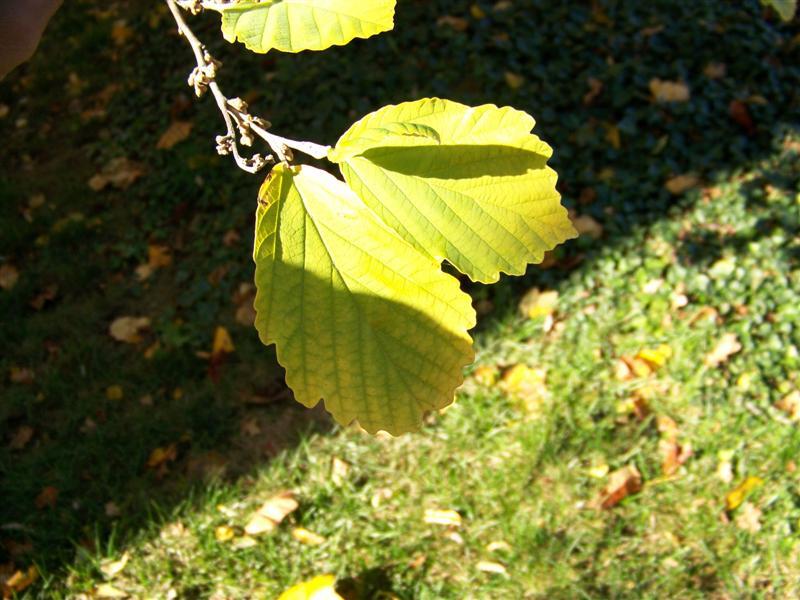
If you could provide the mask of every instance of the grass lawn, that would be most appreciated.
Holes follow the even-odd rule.
[[[335,426],[322,409],[307,410],[293,402],[271,348],[263,348],[248,321],[252,290],[252,223],[260,177],[247,176],[213,150],[222,126],[210,99],[195,101],[185,83],[193,57],[161,4],[71,0],[55,18],[35,59],[0,83],[0,549],[0,581],[36,574],[4,598],[273,598],[296,583],[330,572],[344,599],[535,598],[797,598],[800,591],[800,26],[783,24],[754,0],[637,0],[477,2],[400,0],[396,32],[321,53],[256,56],[221,41],[214,15],[198,16],[196,31],[224,63],[219,81],[229,96],[241,95],[284,136],[332,144],[353,120],[387,103],[438,95],[471,104],[513,105],[536,116],[536,132],[553,146],[565,204],[573,210],[582,234],[522,276],[489,287],[464,283],[478,308],[477,359],[452,407],[429,418],[422,433],[393,438]],[[298,504],[272,532],[257,532],[252,519],[257,508],[286,491]],[[685,84],[690,96],[679,102],[655,101],[654,79]],[[124,316],[148,321],[126,344],[111,336],[110,326]],[[228,331],[236,350],[221,361],[208,358],[217,329]],[[166,149],[158,142],[177,122],[189,135]]]

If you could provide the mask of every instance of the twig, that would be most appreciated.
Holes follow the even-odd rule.
[[[221,112],[227,128],[226,135],[217,137],[217,150],[220,155],[232,154],[238,166],[249,173],[256,173],[269,163],[276,161],[273,156],[262,157],[259,153],[248,159],[240,154],[237,141],[237,129],[240,136],[240,144],[247,146],[252,145],[254,134],[266,142],[280,161],[285,162],[292,159],[290,148],[320,159],[326,157],[329,147],[309,142],[291,140],[268,132],[269,123],[258,117],[249,114],[247,104],[239,98],[228,99],[222,92],[216,81],[217,68],[222,64],[213,58],[188,26],[182,15],[180,7],[194,14],[206,5],[201,0],[165,0],[174,18],[180,33],[188,40],[196,59],[197,65],[189,76],[189,85],[194,88],[198,97],[210,89]]]

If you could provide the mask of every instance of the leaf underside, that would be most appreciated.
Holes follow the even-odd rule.
[[[463,381],[462,369],[474,356],[468,331],[476,323],[470,297],[461,291],[455,278],[443,273],[434,259],[410,245],[387,227],[342,181],[314,167],[277,165],[261,189],[257,213],[254,257],[256,264],[256,327],[264,344],[276,343],[279,362],[286,368],[286,378],[298,401],[311,408],[323,397],[327,408],[339,423],[346,425],[355,419],[370,433],[382,429],[396,435],[419,428],[424,412],[442,408],[452,402],[455,388]]]
[[[366,38],[393,29],[396,0],[269,0],[261,2],[247,0],[221,8],[223,37],[230,42],[241,41],[249,49],[258,53],[265,53],[272,49],[294,53],[306,50],[322,50],[335,45],[344,45],[356,38]]]
[[[794,18],[797,10],[797,0],[762,0],[762,4],[768,5],[772,6],[779,15],[783,21],[788,22]]]
[[[523,274],[527,264],[541,262],[545,252],[576,235],[556,188],[557,174],[545,164],[552,153],[551,148],[530,132],[536,122],[523,111],[489,105],[470,107],[455,102],[433,98],[384,107],[355,123],[340,139],[328,157],[338,163],[347,183],[368,206],[391,228],[422,252],[428,253],[438,261],[445,259],[473,280],[488,283],[497,281],[500,273]]]

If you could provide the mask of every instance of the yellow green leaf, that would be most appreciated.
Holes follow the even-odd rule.
[[[728,510],[733,510],[740,506],[742,503],[753,490],[763,484],[763,480],[761,478],[754,476],[749,476],[739,485],[733,490],[726,495],[726,506]]]
[[[396,0],[268,0],[264,1],[246,0],[228,5],[217,5],[213,7],[222,13],[222,35],[230,42],[241,41],[249,49],[258,53],[265,53],[274,48],[279,51],[296,53],[305,50],[322,50],[335,45],[343,45],[355,38],[366,38],[393,29]]]
[[[341,138],[328,157],[338,163],[348,184],[381,219],[416,248],[440,261],[445,258],[474,281],[495,282],[501,273],[522,274],[529,262],[542,262],[545,252],[577,235],[555,189],[557,174],[545,164],[552,153],[551,148],[530,132],[536,121],[523,111],[489,105],[474,107],[439,99],[423,100],[385,107],[359,120]],[[424,135],[408,135],[410,129],[428,132]]]
[[[468,331],[476,321],[470,298],[462,292],[456,279],[443,273],[435,261],[406,242],[382,223],[344,183],[317,168],[277,165],[262,187],[257,211],[254,257],[256,264],[256,327],[264,344],[276,343],[278,359],[286,370],[287,381],[298,401],[311,408],[321,400],[341,425],[356,420],[370,433],[382,429],[394,435],[419,428],[424,412],[439,409],[453,402],[455,388],[463,381],[462,368],[474,358]]]
[[[343,600],[341,596],[335,591],[335,577],[332,575],[322,575],[296,585],[287,590],[280,595],[278,600]]]
[[[783,21],[788,22],[792,20],[797,10],[797,0],[762,0],[762,4],[772,6],[779,15]]]

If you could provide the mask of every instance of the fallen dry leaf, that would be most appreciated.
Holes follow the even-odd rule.
[[[670,476],[676,473],[679,469],[692,456],[692,449],[690,444],[683,445],[679,444],[676,439],[661,439],[659,442],[659,448],[662,458],[662,473],[666,476]]]
[[[110,518],[115,518],[121,516],[122,512],[118,505],[112,501],[108,501],[104,506],[104,510],[106,515]]]
[[[630,380],[637,377],[641,378],[645,378],[653,373],[653,369],[648,362],[638,357],[622,356],[615,365],[615,375],[619,381],[625,381]]]
[[[37,311],[41,311],[47,303],[53,301],[57,296],[59,288],[57,284],[49,284],[42,289],[36,296],[29,301],[29,306]]]
[[[525,78],[518,74],[508,71],[504,72],[504,76],[506,83],[512,90],[516,90],[523,86],[525,82]]]
[[[624,467],[613,472],[609,475],[608,482],[600,492],[597,498],[590,503],[590,506],[597,508],[609,509],[615,506],[625,498],[631,495],[639,492],[642,488],[642,480],[641,475],[636,466],[631,464]]]
[[[118,19],[112,26],[111,33],[111,37],[116,46],[123,46],[134,36],[134,31],[128,26],[126,21],[122,19]]]
[[[93,594],[95,598],[108,599],[121,599],[128,598],[129,594],[107,583],[103,583],[96,587]]]
[[[715,368],[727,361],[733,355],[739,352],[742,348],[736,335],[732,333],[725,333],[720,339],[714,348],[706,356],[703,363],[708,367]]]
[[[236,350],[231,337],[227,329],[219,325],[215,330],[212,347],[212,357],[231,353]]]
[[[726,495],[726,508],[730,511],[734,510],[740,506],[752,491],[764,483],[761,478],[754,476],[748,476],[744,481],[733,490]]]
[[[744,502],[741,506],[736,517],[735,522],[736,526],[741,529],[752,533],[756,533],[761,530],[761,524],[760,520],[763,512],[760,509],[750,502]]]
[[[188,138],[193,127],[193,123],[186,121],[173,121],[159,139],[156,145],[156,149],[170,149],[182,141]]]
[[[148,246],[148,262],[138,266],[135,271],[138,278],[143,281],[151,276],[157,269],[167,267],[172,264],[172,256],[170,248],[168,246],[152,244]]]
[[[424,523],[455,527],[460,527],[462,522],[461,515],[454,510],[442,509],[426,509],[424,513]]]
[[[302,582],[293,586],[281,594],[277,600],[345,600],[335,591],[335,577],[332,575],[322,575],[314,578],[309,581]]]
[[[538,416],[549,398],[549,392],[546,386],[546,370],[539,368],[531,368],[523,364],[518,364],[506,370],[501,379],[500,386],[504,391],[520,402],[522,409],[531,416]]]
[[[245,436],[250,437],[254,437],[260,435],[262,431],[260,427],[256,418],[252,417],[245,417],[240,423],[240,432]]]
[[[244,535],[235,539],[232,544],[232,548],[236,550],[240,550],[254,547],[258,545],[258,541],[254,538],[248,535]]]
[[[294,539],[303,544],[313,546],[317,546],[323,544],[326,540],[324,537],[319,535],[304,528],[296,528],[292,530],[291,534]]]
[[[486,18],[486,14],[484,10],[476,3],[470,6],[470,14],[474,19],[479,20]]]
[[[685,102],[690,99],[690,91],[688,86],[685,82],[679,81],[671,81],[654,78],[649,83],[649,88],[655,101],[661,103]]]
[[[496,552],[502,552],[511,551],[512,549],[511,545],[504,541],[500,540],[490,542],[486,547],[487,552],[493,553]]]
[[[19,274],[17,269],[11,265],[5,264],[0,265],[0,288],[7,290],[12,289],[16,284],[19,278]]]
[[[116,319],[112,322],[109,329],[109,333],[115,340],[126,343],[133,344],[139,343],[142,340],[141,333],[150,327],[151,322],[149,318],[145,317],[138,317],[124,316]]]
[[[215,539],[220,542],[226,542],[232,540],[235,536],[235,531],[231,527],[226,525],[222,525],[215,528],[214,533]]]
[[[654,371],[664,366],[673,353],[671,347],[666,344],[662,344],[655,348],[642,348],[637,354],[635,358],[646,362],[653,371]]]
[[[795,390],[775,403],[775,407],[787,413],[792,420],[800,420],[800,390]]]
[[[144,167],[141,165],[124,157],[120,157],[111,160],[99,173],[90,178],[88,185],[94,191],[99,192],[109,186],[124,190],[131,186],[138,179],[145,174]]]
[[[729,115],[733,121],[737,123],[745,132],[749,136],[753,136],[756,132],[755,124],[748,107],[746,103],[740,100],[732,100],[729,105]]]
[[[277,524],[271,519],[258,513],[254,513],[245,526],[244,530],[249,535],[256,536],[271,532],[277,528]]]
[[[571,218],[573,225],[579,234],[580,235],[585,235],[593,239],[598,239],[603,236],[604,228],[598,221],[589,215],[573,215]]]
[[[340,486],[344,483],[347,478],[350,471],[350,465],[345,461],[334,456],[331,461],[331,480],[335,485]]]
[[[108,579],[112,579],[123,571],[129,560],[130,556],[128,552],[126,552],[117,560],[112,560],[110,559],[102,561],[100,565],[100,570]]]
[[[507,575],[507,571],[505,567],[501,564],[496,562],[490,561],[479,561],[476,566],[477,570],[482,572],[495,574],[502,575]]]
[[[252,516],[245,527],[245,532],[249,535],[259,535],[273,531],[286,517],[297,509],[299,505],[292,493],[287,491],[276,495],[267,500]]]
[[[492,386],[497,382],[500,372],[497,366],[493,365],[481,365],[476,367],[472,374],[473,377],[478,384],[485,386]]]
[[[442,15],[437,20],[437,27],[449,27],[457,31],[462,32],[469,28],[469,23],[467,19],[450,15]]]
[[[556,310],[558,303],[559,293],[553,290],[549,291],[542,291],[537,288],[533,288],[524,295],[519,304],[519,311],[522,316],[527,318],[534,319],[550,315]]]
[[[146,466],[151,469],[157,469],[166,465],[166,463],[175,461],[177,458],[177,444],[172,443],[165,447],[157,447],[151,452],[146,463]]]
[[[732,461],[735,454],[733,450],[720,450],[717,455],[719,462],[716,471],[716,476],[725,483],[730,483],[733,479],[733,466]]]
[[[702,182],[698,175],[691,173],[678,175],[668,179],[665,183],[665,187],[672,195],[680,195],[696,187]]]
[[[59,492],[58,488],[51,486],[45,486],[37,496],[34,503],[35,503],[36,508],[42,510],[46,508],[54,508],[57,502]]]
[[[587,106],[591,105],[598,96],[602,93],[604,86],[603,82],[593,77],[588,77],[587,83],[589,87],[589,91],[584,95],[583,100],[583,104]]]
[[[725,63],[717,62],[709,62],[704,69],[703,73],[707,78],[712,79],[719,79],[725,77],[727,73],[727,68]]]
[[[118,385],[111,385],[106,390],[106,399],[113,401],[121,400],[124,396],[124,392],[122,387]]]
[[[10,438],[9,448],[12,450],[21,450],[30,442],[34,434],[34,430],[32,427],[25,425],[21,425]]]
[[[3,592],[3,599],[12,597],[6,594],[6,589],[12,594],[22,592],[37,580],[39,575],[38,570],[35,566],[31,566],[25,571],[17,570],[10,577],[0,584],[0,588]]]
[[[9,379],[11,383],[25,385],[29,385],[33,383],[36,378],[32,369],[20,367],[12,366],[9,369]]]

